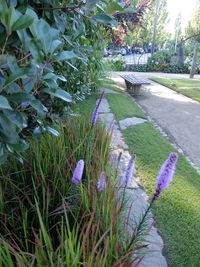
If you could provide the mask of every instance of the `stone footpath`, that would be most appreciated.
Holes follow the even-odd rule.
[[[144,123],[147,121],[138,117],[129,118],[122,120],[118,124],[110,110],[108,102],[105,98],[103,98],[99,109],[99,119],[105,124],[107,129],[113,131],[111,142],[111,156],[114,163],[117,162],[117,159],[121,151],[122,154],[119,166],[119,179],[123,175],[126,169],[130,156],[127,145],[124,141],[123,136],[120,130],[125,129],[130,126],[133,126],[140,123]],[[148,206],[148,196],[142,188],[139,180],[135,177],[133,177],[132,186],[126,189],[125,193],[125,197],[127,202],[126,210],[124,216],[124,220],[128,225],[128,232],[131,236],[134,232],[133,230],[141,217]],[[162,252],[164,246],[163,241],[156,228],[153,225],[146,239],[146,243],[143,243],[148,245],[148,253],[144,257],[139,266],[142,267],[167,267],[167,262]],[[150,213],[149,224],[150,226],[153,222],[153,215]],[[105,90],[105,93],[118,93],[111,90]]]

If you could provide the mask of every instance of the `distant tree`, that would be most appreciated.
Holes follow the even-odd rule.
[[[175,21],[175,43],[174,50],[176,51],[178,43],[181,41],[181,33],[182,35],[181,28],[181,13],[179,12]]]
[[[200,15],[200,1],[198,0],[196,3],[195,9],[192,16],[191,20],[189,21],[187,26],[186,29],[186,37],[185,41],[187,41],[191,43],[195,43],[194,51],[193,55],[193,59],[190,74],[190,78],[193,78],[194,76],[198,54],[200,43],[200,19],[199,21]]]
[[[196,2],[195,9],[191,18],[187,25],[185,30],[186,34],[186,39],[190,41],[191,42],[199,42],[200,44],[200,2],[199,0]]]
[[[132,33],[130,30],[127,38],[129,43],[132,42],[133,47],[134,46],[140,46],[149,47],[149,46],[152,41],[152,36],[154,24],[154,20],[156,4],[155,0],[150,7],[146,9],[146,11],[141,22],[142,27],[132,29]],[[156,35],[156,46],[160,48],[162,48],[164,44],[169,38],[169,33],[166,32],[165,27],[169,20],[168,19],[167,4],[167,0],[160,0],[159,10],[158,15],[157,34]]]
[[[125,8],[122,9],[122,13],[120,10],[112,14],[118,22],[119,26],[117,30],[111,30],[111,37],[114,44],[116,44],[120,45],[124,44],[125,37],[128,33],[131,29],[131,31],[141,25],[141,22],[147,8],[151,5],[153,0],[131,0],[133,1],[127,0],[118,0],[119,4]]]

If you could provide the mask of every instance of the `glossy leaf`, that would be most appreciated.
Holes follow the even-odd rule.
[[[25,114],[16,110],[4,110],[3,112],[9,120],[11,122],[17,126],[18,128],[22,129],[26,127],[27,127],[27,118]]]
[[[72,50],[70,51],[63,51],[59,54],[58,55],[56,58],[56,61],[60,61],[69,59],[73,58],[77,58],[78,57]]]
[[[29,102],[35,100],[34,96],[28,93],[23,92],[21,93],[17,93],[9,95],[8,98],[9,100],[19,104],[25,102]]]
[[[13,148],[13,151],[19,152],[23,152],[29,148],[28,142],[27,144],[24,140],[20,139],[18,143],[16,144],[9,144],[9,146],[12,150]]]
[[[53,135],[55,136],[59,136],[60,135],[58,131],[48,126],[45,128],[45,129]]]
[[[0,109],[7,109],[12,110],[12,109],[8,101],[4,96],[0,96]]]
[[[51,28],[47,22],[45,20],[41,19],[40,19],[37,24],[37,35],[38,41],[39,39],[42,45],[41,49],[42,48],[46,55],[48,54],[51,48],[52,42],[53,41],[52,36]]]
[[[123,12],[124,8],[118,3],[117,2],[113,2],[109,4],[106,10],[106,13],[111,15],[115,13],[117,11]]]
[[[55,92],[51,90],[48,88],[41,90],[46,93],[59,98],[67,102],[72,102],[72,99],[70,94],[65,91],[61,89],[57,89]]]
[[[5,115],[1,113],[0,116],[0,140],[7,143],[15,144],[19,141],[19,137],[17,132],[16,130],[16,126],[11,122],[8,119]]]
[[[22,78],[27,77],[28,71],[29,73],[28,69],[19,69],[21,70],[14,72],[16,73],[12,73],[8,78],[7,77],[4,84],[3,89],[5,88],[12,83],[18,79]]]
[[[94,16],[93,15],[92,19],[97,21],[100,22],[112,25],[113,27],[117,28],[117,22],[111,17],[105,14],[99,14]]]
[[[31,106],[38,111],[39,114],[44,115],[44,111],[45,112],[49,111],[47,109],[39,100],[35,99],[36,100],[32,100],[30,103]]]

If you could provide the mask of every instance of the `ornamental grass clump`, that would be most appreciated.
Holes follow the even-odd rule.
[[[67,120],[64,128],[62,124],[56,128],[61,135],[56,138],[45,133],[40,139],[32,140],[30,148],[25,154],[23,166],[15,158],[6,166],[0,168],[0,266],[99,266],[100,262],[101,267],[125,265],[129,263],[131,253],[136,250],[137,246],[127,251],[120,241],[119,230],[120,218],[122,209],[115,185],[115,172],[111,166],[109,156],[110,135],[105,128],[98,124],[91,130],[91,121],[80,117],[69,118]],[[80,147],[80,143],[90,131],[89,138]]]

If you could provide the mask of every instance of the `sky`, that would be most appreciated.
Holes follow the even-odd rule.
[[[174,30],[174,26],[175,20],[179,12],[181,12],[181,16],[182,20],[181,25],[182,23],[182,30],[187,24],[187,23],[191,16],[192,12],[193,9],[194,11],[195,3],[198,1],[196,0],[167,0],[168,4],[169,17],[170,21],[167,27],[167,29],[171,32],[175,31]]]

